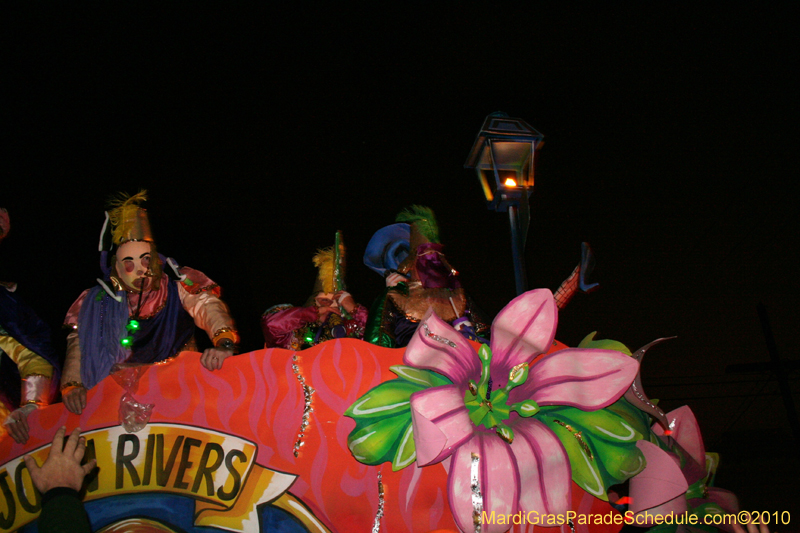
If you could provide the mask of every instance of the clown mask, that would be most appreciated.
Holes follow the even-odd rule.
[[[151,243],[143,241],[129,241],[122,244],[118,249],[116,255],[116,272],[121,282],[125,285],[127,289],[141,290],[146,282],[147,276],[151,276],[152,272],[150,268],[151,254]]]

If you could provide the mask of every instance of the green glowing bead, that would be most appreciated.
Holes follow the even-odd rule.
[[[129,336],[122,339],[121,338],[121,342],[122,346],[127,347],[132,344],[133,340],[133,338]]]

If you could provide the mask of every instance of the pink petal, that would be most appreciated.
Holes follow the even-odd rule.
[[[511,445],[511,449],[518,467],[521,492],[519,500],[520,510],[525,513],[532,511],[542,514],[565,514],[571,507],[571,469],[568,456],[561,442],[552,431],[540,422],[532,418],[518,418],[512,425],[515,437]]]
[[[446,376],[455,384],[464,387],[469,379],[478,379],[480,375],[480,361],[474,349],[465,338],[448,324],[433,313],[429,311],[429,315],[423,320],[406,348],[404,359],[405,364],[434,371]],[[431,334],[439,337],[443,340],[438,340],[425,334],[425,323]],[[454,343],[455,347],[450,346],[447,342]]]
[[[655,517],[659,516],[663,517],[671,514],[674,516],[684,515],[688,509],[685,496],[682,494],[675,498],[664,503],[658,506],[647,509],[646,512],[638,513],[634,514],[635,518],[633,523],[637,526],[651,526],[655,525]]]
[[[483,509],[487,516],[495,512],[495,522],[484,521],[481,532],[490,533],[502,533],[509,529],[509,525],[498,524],[497,516],[512,514],[518,512],[519,482],[516,462],[508,444],[495,434],[481,431],[474,434],[473,438],[464,443],[453,453],[449,467],[448,486],[448,497],[451,510],[456,523],[462,531],[473,531],[473,509],[471,485],[472,452],[480,458],[478,479],[483,503]]]
[[[738,499],[734,493],[724,489],[713,487],[708,487],[708,500],[719,505],[721,507],[728,513],[737,513],[740,509]]]
[[[724,489],[709,487],[707,500],[720,506],[727,514],[737,514],[740,510],[739,503],[737,497],[731,492]],[[723,524],[718,526],[719,529],[732,533],[735,531],[731,525]],[[692,500],[688,503],[691,505],[698,505],[698,502],[702,502],[704,500]]]
[[[557,323],[557,307],[551,292],[546,289],[536,289],[520,295],[503,308],[493,321],[491,328],[491,344],[493,356],[492,367],[493,379],[499,379],[498,385],[503,386],[507,378],[508,371],[518,364],[531,361],[538,354],[547,352],[554,340]]]
[[[441,461],[452,453],[453,449],[470,437],[474,429],[464,402],[464,391],[455,385],[447,385],[423,390],[413,393],[410,400],[414,441],[416,448],[416,462],[421,466]]]
[[[669,412],[666,416],[672,428],[671,437],[700,465],[705,466],[706,461],[704,444],[698,422],[690,407],[685,405]],[[654,433],[660,436],[664,436],[664,429],[657,423],[653,429]]]
[[[638,372],[638,362],[629,356],[610,350],[572,348],[562,350],[541,359],[531,367],[527,382],[510,393],[510,402],[516,402],[530,398],[534,400],[540,405],[566,405],[589,411],[606,407],[618,399],[629,387]]]
[[[671,437],[675,440],[674,446],[679,447],[687,457],[682,467],[682,472],[688,483],[692,484],[707,476],[705,448],[697,421],[689,406],[683,406],[670,412],[666,416],[672,429]],[[659,425],[652,430],[664,440],[664,429]]]
[[[683,496],[688,489],[688,485],[680,468],[677,457],[661,449],[656,445],[646,441],[640,440],[636,444],[643,454],[646,461],[646,467],[629,481],[629,494],[631,499],[630,510],[635,514],[664,504],[680,496],[682,500],[686,500]]]

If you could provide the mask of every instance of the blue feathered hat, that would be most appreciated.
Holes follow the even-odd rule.
[[[406,223],[397,223],[379,229],[372,237],[366,247],[364,258],[364,264],[372,270],[385,277],[388,271],[397,270],[398,266],[410,255],[411,226]]]

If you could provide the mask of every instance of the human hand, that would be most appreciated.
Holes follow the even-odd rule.
[[[738,519],[733,521],[732,526],[735,533],[770,533],[767,525],[760,521],[758,525],[755,524],[755,520],[751,518],[749,522],[746,525],[747,527],[746,531],[738,521]]]
[[[36,404],[28,404],[11,412],[3,423],[8,432],[17,443],[24,444],[29,439],[29,427],[27,420],[29,413],[37,409]]]
[[[337,307],[329,306],[317,307],[318,319],[318,323],[324,323],[328,318],[330,314],[342,315],[340,311]]]
[[[344,308],[348,313],[352,314],[355,310],[357,304],[352,296],[349,292],[343,290],[335,293],[334,298],[338,304],[340,308]]]
[[[54,436],[49,455],[40,468],[32,456],[26,454],[24,461],[30,473],[34,486],[43,494],[52,488],[65,487],[80,491],[85,476],[95,468],[96,460],[92,459],[84,465],[80,465],[86,449],[85,438],[80,436],[80,428],[75,428],[65,444],[63,439],[67,429],[62,426]]]
[[[407,282],[408,278],[400,273],[394,272],[386,277],[385,281],[387,287],[393,287],[397,285],[402,282]]]
[[[201,356],[201,364],[210,371],[221,369],[224,361],[229,356],[233,355],[233,351],[228,349],[214,347],[206,349]]]
[[[86,407],[87,399],[87,391],[85,387],[81,386],[76,386],[64,393],[62,391],[62,400],[68,410],[73,413],[77,414],[81,414],[83,409]]]

